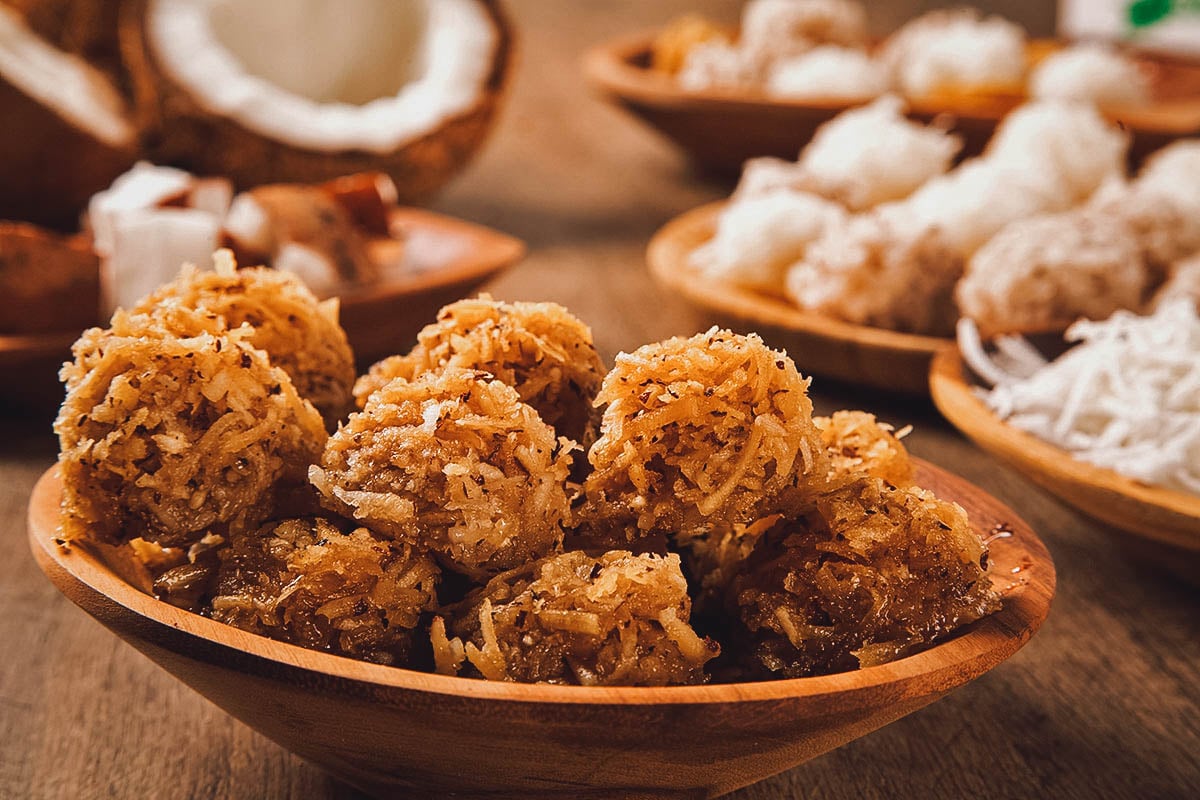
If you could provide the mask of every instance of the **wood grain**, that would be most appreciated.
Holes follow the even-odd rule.
[[[968,479],[1016,510],[1041,535],[1059,567],[1057,598],[1043,630],[1021,651],[991,672],[920,711],[794,769],[729,795],[732,800],[891,800],[895,798],[1185,799],[1200,795],[1200,601],[1194,589],[1129,548],[1130,538],[1077,513],[965,440],[924,400],[817,379],[811,391],[820,413],[846,407],[868,408],[896,425],[915,425],[906,441],[913,452]],[[574,309],[592,326],[604,358],[653,340],[705,330],[714,320],[651,281],[645,269],[645,243],[662,224],[693,207],[727,196],[731,187],[697,180],[676,148],[601,101],[591,99],[576,64],[586,47],[693,9],[731,19],[739,5],[727,0],[610,0],[601,4],[514,0],[509,4],[522,39],[522,62],[495,136],[478,159],[436,204],[436,210],[503,230],[529,243],[529,257],[485,287],[507,300],[553,300]],[[0,564],[0,642],[0,797],[44,799],[164,797],[313,800],[360,800],[362,795],[224,713],[79,610],[42,576],[25,544],[26,504],[36,480],[54,460],[53,407],[19,409],[0,406],[0,541],[8,548]]]
[[[768,343],[788,351],[802,361],[804,372],[886,390],[922,394],[929,390],[927,374],[933,354],[950,340],[855,324],[799,309],[782,297],[774,297],[706,276],[690,266],[690,254],[715,234],[717,219],[727,203],[710,203],[685,213],[669,222],[652,239],[647,250],[647,262],[652,276],[665,287],[736,330],[759,332]]]

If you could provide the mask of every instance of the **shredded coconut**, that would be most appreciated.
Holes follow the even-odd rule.
[[[1065,449],[1082,460],[1105,467],[1142,482],[1200,495],[1200,320],[1195,305],[1186,299],[1162,304],[1151,316],[1140,316],[1121,310],[1105,321],[1079,321],[1066,331],[1066,341],[1079,343],[1060,358],[1033,370],[1021,365],[1011,373],[1012,358],[990,358],[971,334],[968,321],[960,325],[960,346],[971,365],[979,364],[997,384],[981,393],[989,407],[1010,424]]]
[[[1037,98],[1052,98],[1088,102],[1105,105],[1134,105],[1146,103],[1150,94],[1149,81],[1142,73],[1135,62],[1111,47],[1097,43],[1085,43],[1068,47],[1049,56],[1036,67],[1030,78],[1030,94]]]
[[[768,94],[778,97],[795,99],[839,101],[869,99],[878,96],[889,88],[889,79],[886,71],[864,51],[832,45],[825,45],[813,49],[802,55],[777,62],[768,73],[765,87]]]

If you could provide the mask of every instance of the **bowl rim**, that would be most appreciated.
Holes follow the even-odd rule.
[[[919,472],[951,486],[954,494],[973,492],[1000,516],[1013,537],[1003,544],[1019,550],[1027,573],[1013,585],[1001,609],[969,626],[965,631],[919,653],[881,665],[825,676],[751,682],[659,687],[595,687],[497,682],[429,673],[397,667],[377,665],[272,640],[175,607],[146,594],[116,575],[84,547],[59,546],[57,538],[61,482],[57,464],[41,475],[29,500],[28,539],[38,565],[57,588],[78,604],[81,588],[138,617],[137,622],[174,629],[173,633],[196,638],[209,647],[226,648],[277,667],[292,668],[377,689],[411,691],[484,700],[561,705],[653,705],[666,706],[795,700],[817,701],[892,684],[902,695],[905,686],[935,687],[944,692],[982,674],[1020,649],[1036,632],[1048,614],[1056,583],[1055,567],[1043,543],[1022,519],[1004,504],[966,480],[915,458]]]
[[[875,99],[816,98],[808,99],[773,97],[759,90],[717,89],[690,91],[682,89],[670,77],[634,63],[635,59],[648,55],[655,37],[663,26],[624,34],[592,46],[585,53],[582,60],[584,75],[595,90],[646,106],[680,110],[684,108],[769,112],[791,111],[830,114],[868,103]],[[1180,97],[1154,101],[1142,106],[1114,106],[1101,109],[1106,116],[1137,131],[1182,136],[1200,132],[1200,99]],[[910,113],[927,118],[949,113],[964,121],[994,123],[1018,105],[1029,99],[1026,93],[997,93],[977,95],[939,95],[904,98]],[[1173,66],[1200,72],[1200,58],[1142,48],[1126,47],[1134,59],[1158,66]],[[1027,45],[1067,45],[1072,41],[1063,37],[1030,38]]]
[[[1034,465],[1052,481],[1071,485],[1085,491],[1115,493],[1135,502],[1178,516],[1181,525],[1190,518],[1193,530],[1163,531],[1151,526],[1139,534],[1158,541],[1200,552],[1200,497],[1174,490],[1144,484],[1110,469],[1079,460],[1067,451],[1032,434],[1009,425],[994,413],[975,393],[957,345],[950,344],[936,352],[930,367],[930,390],[935,406],[950,423],[989,452],[1018,466],[1024,474],[1030,475],[1030,466]],[[1125,530],[1130,529],[1105,517],[1094,507],[1083,511]]]
[[[732,282],[709,278],[686,264],[686,256],[713,237],[718,215],[730,204],[730,200],[719,200],[688,210],[670,220],[655,233],[646,249],[646,259],[652,275],[694,303],[716,311],[787,329],[832,339],[855,341],[867,346],[917,353],[931,357],[940,348],[954,340],[949,338],[895,331],[879,327],[856,324],[825,315],[802,310],[783,299],[740,286]]]

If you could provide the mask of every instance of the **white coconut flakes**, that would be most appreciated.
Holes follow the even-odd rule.
[[[1009,424],[1066,450],[1081,460],[1110,469],[1144,483],[1200,495],[1200,317],[1194,304],[1186,298],[1163,304],[1148,317],[1121,310],[1105,321],[1078,321],[1065,334],[1066,341],[1078,343],[1059,359],[1038,366],[1026,346],[1006,344],[997,357],[986,353],[969,319],[960,321],[959,344],[965,359],[979,375],[996,383],[991,390],[979,391],[989,407]]]

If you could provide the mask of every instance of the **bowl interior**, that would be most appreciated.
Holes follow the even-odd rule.
[[[981,533],[992,538],[992,563],[1004,608],[927,651],[888,664],[843,674],[781,681],[660,688],[518,685],[435,675],[370,664],[275,642],[169,606],[133,588],[84,548],[57,544],[59,480],[53,468],[41,478],[30,501],[29,538],[38,564],[64,594],[147,655],[239,719],[343,779],[380,795],[415,789],[425,792],[459,792],[466,796],[613,796],[715,796],[791,767],[914,711],[995,666],[1020,648],[1044,621],[1055,586],[1054,567],[1043,545],[1013,511],[962,479],[920,462],[919,482],[965,507]]]
[[[981,447],[1013,465],[1041,486],[1084,513],[1124,530],[1164,544],[1200,553],[1200,497],[1144,484],[1107,469],[1078,460],[1065,451],[1030,434],[1008,425],[995,415],[975,393],[979,385],[963,363],[957,347],[950,345],[938,352],[931,366],[930,377],[931,393],[936,406],[949,421]]]
[[[719,202],[698,207],[672,220],[655,234],[647,250],[647,261],[652,275],[659,283],[705,311],[713,320],[743,331],[757,330],[768,342],[788,349],[801,371],[875,387],[917,394],[928,393],[928,368],[934,353],[951,340],[854,324],[799,309],[784,298],[768,295],[708,277],[690,265],[691,252],[714,236],[718,217],[727,203]]]

